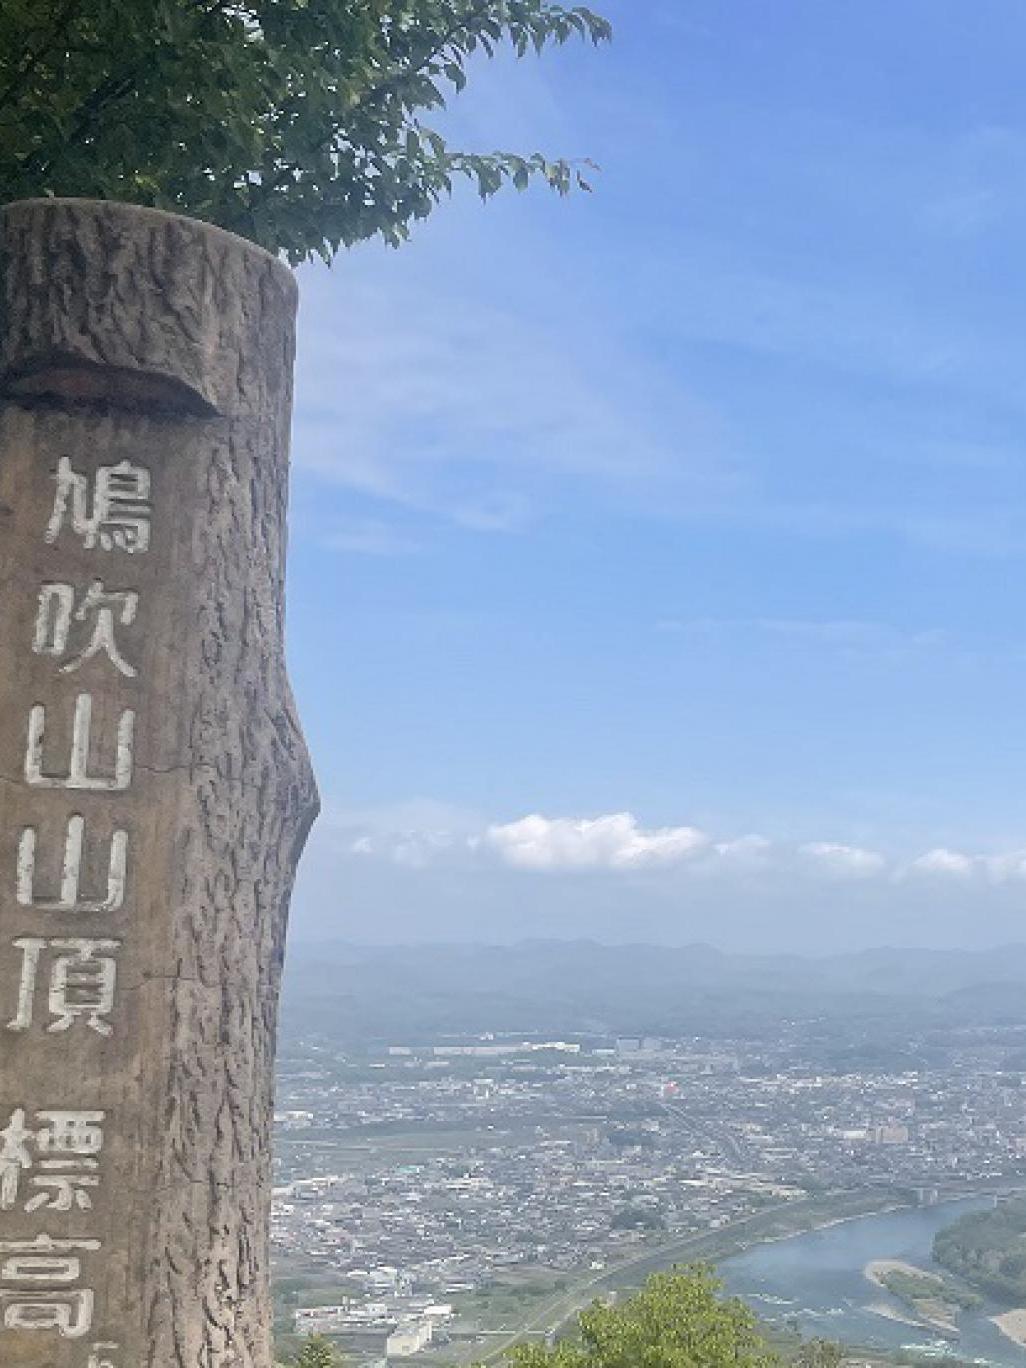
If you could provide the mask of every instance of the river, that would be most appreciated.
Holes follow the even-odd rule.
[[[866,1280],[863,1269],[871,1259],[892,1258],[939,1271],[932,1259],[932,1240],[937,1231],[961,1215],[990,1205],[989,1199],[967,1199],[933,1206],[861,1217],[812,1232],[761,1245],[720,1262],[719,1271],[729,1291],[746,1299],[765,1321],[797,1320],[803,1333],[883,1349],[918,1347],[927,1358],[953,1356],[1008,1368],[1026,1368],[1026,1354],[987,1320],[1000,1308],[990,1305],[959,1314],[960,1339],[947,1346],[928,1331],[893,1320],[870,1309],[871,1304],[887,1306],[898,1315],[910,1315],[899,1302]]]

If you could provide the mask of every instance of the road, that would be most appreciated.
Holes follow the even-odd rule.
[[[751,1160],[746,1147],[728,1128],[698,1118],[680,1102],[662,1102],[661,1107],[677,1128],[704,1144],[711,1144],[727,1155],[732,1162],[742,1169],[750,1165]]]

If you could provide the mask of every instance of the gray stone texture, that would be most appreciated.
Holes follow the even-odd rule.
[[[316,790],[286,676],[283,649],[285,522],[296,291],[292,273],[265,252],[218,229],[162,213],[109,203],[52,199],[13,204],[0,212],[0,1135],[20,1108],[32,1132],[42,1111],[103,1112],[103,1143],[87,1207],[29,1209],[40,1170],[39,1139],[22,1148],[34,1165],[14,1164],[17,1195],[3,1203],[4,1150],[0,1147],[0,1364],[8,1368],[268,1368],[271,1362],[267,1235],[275,1025],[288,904],[295,866],[317,807]],[[48,542],[61,458],[95,490],[98,471],[125,461],[150,473],[151,545],[144,552],[92,545],[69,522]],[[88,1333],[22,1328],[26,1282],[10,1277],[10,1242],[52,1239],[101,1242],[81,1250],[77,1288],[96,1293]],[[46,585],[72,585],[76,606],[96,579],[107,593],[137,593],[135,621],[117,625],[117,648],[137,674],[130,678],[101,650],[71,671],[61,669],[88,645],[91,620],[73,621],[65,654],[37,652],[39,591]],[[92,698],[90,773],[112,774],[118,725],[126,709],[136,714],[130,785],[116,792],[38,786],[26,772],[30,709],[44,705],[43,775],[68,773],[76,698]],[[116,988],[106,1036],[78,1014],[64,1030],[51,995],[60,940],[116,940]],[[85,820],[79,899],[103,900],[114,831],[128,833],[124,903],[114,911],[46,909],[19,898],[17,873],[24,829],[35,829],[34,898],[54,901],[61,887],[66,828],[72,816]],[[25,939],[41,943],[30,1024],[25,1027]],[[96,947],[82,987],[72,982],[64,1002],[96,993]]]

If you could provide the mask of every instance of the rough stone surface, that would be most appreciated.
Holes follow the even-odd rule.
[[[4,1368],[270,1368],[267,1230],[275,1020],[292,874],[318,802],[283,663],[283,573],[295,290],[290,272],[256,247],[200,223],[120,205],[61,200],[15,204],[0,212],[0,1356]],[[77,699],[92,700],[86,776],[113,779],[119,727],[135,714],[124,788],[68,787]],[[101,520],[103,472],[121,464],[143,513],[114,503],[109,525]],[[108,535],[120,517],[148,524],[149,547],[130,552]],[[68,886],[67,831],[80,818],[83,844],[77,886]],[[126,847],[123,894],[108,896],[117,842]],[[55,511],[70,477],[82,477],[78,526],[73,491],[56,530]],[[44,720],[38,775],[31,765],[30,713]],[[75,1112],[79,1130],[62,1138],[52,1112]],[[116,651],[103,645],[102,604],[107,601]],[[41,1253],[40,1236],[76,1246]],[[87,1138],[81,1113],[103,1113]]]

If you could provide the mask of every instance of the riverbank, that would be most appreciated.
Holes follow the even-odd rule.
[[[1009,1339],[1021,1348],[1026,1349],[1026,1309],[1014,1309],[1007,1312],[990,1317],[991,1322]]]
[[[965,1310],[958,1315],[958,1340],[902,1311],[900,1303],[871,1295],[864,1268],[880,1261],[894,1271],[929,1269],[935,1233],[965,1211],[978,1208],[986,1198],[968,1195],[931,1207],[914,1205],[901,1191],[878,1189],[869,1193],[839,1192],[777,1204],[719,1229],[635,1247],[629,1259],[610,1269],[592,1270],[573,1284],[489,1322],[471,1297],[464,1299],[451,1344],[436,1356],[425,1354],[425,1368],[472,1363],[498,1364],[513,1344],[537,1342],[565,1330],[579,1310],[597,1297],[629,1294],[651,1271],[698,1259],[716,1263],[728,1293],[750,1301],[772,1333],[791,1334],[790,1322],[800,1322],[802,1335],[858,1346],[851,1356],[881,1365],[889,1356],[902,1363],[944,1357],[937,1345],[942,1338],[950,1345],[948,1355],[989,1368],[1026,1368],[1026,1350],[989,1319],[994,1307]],[[896,1257],[879,1261],[880,1251],[892,1252]]]
[[[693,1233],[637,1249],[627,1260],[599,1272],[589,1272],[587,1276],[549,1301],[482,1355],[478,1354],[475,1361],[488,1366],[499,1361],[515,1343],[560,1333],[594,1298],[613,1292],[622,1295],[639,1287],[650,1273],[691,1261],[718,1263],[757,1247],[763,1247],[872,1216],[908,1209],[912,1205],[897,1192],[880,1189],[868,1191],[840,1191],[776,1203],[716,1229]]]
[[[894,1259],[874,1259],[865,1264],[863,1271],[864,1276],[870,1281],[882,1288],[886,1288],[886,1276],[890,1273],[896,1272],[915,1277],[926,1278],[940,1283],[941,1279],[937,1275],[905,1261]]]
[[[958,1337],[959,1332],[956,1320],[956,1308],[946,1300],[944,1279],[935,1273],[905,1261],[896,1259],[875,1259],[866,1263],[863,1272],[867,1280],[896,1298],[910,1314],[902,1316],[884,1304],[874,1303],[868,1308],[876,1314],[887,1315],[919,1328],[932,1330],[948,1338]],[[924,1291],[924,1296],[914,1296],[895,1285],[895,1276]]]
[[[754,1249],[719,1266],[728,1291],[758,1307],[759,1313],[785,1330],[793,1322],[805,1338],[823,1338],[853,1347],[853,1360],[866,1350],[867,1360],[886,1354],[901,1362],[944,1360],[987,1368],[1026,1368],[1026,1348],[1005,1335],[989,1318],[1001,1307],[985,1304],[960,1305],[970,1294],[933,1265],[932,1249],[937,1233],[961,1215],[984,1207],[985,1197],[967,1197],[930,1207],[920,1206],[864,1218]],[[939,1278],[943,1279],[945,1298],[957,1317],[957,1337],[927,1314]],[[893,1295],[898,1287],[921,1303],[915,1309]],[[789,1300],[775,1316],[772,1309],[777,1297]],[[885,1274],[890,1286],[877,1290]]]
[[[917,1329],[933,1329],[919,1319],[903,1312],[883,1302],[872,1302],[866,1305],[866,1310],[877,1316]]]

